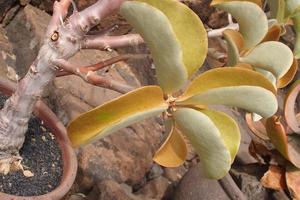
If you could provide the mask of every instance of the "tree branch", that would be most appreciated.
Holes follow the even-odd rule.
[[[61,0],[60,2],[56,1],[54,3],[53,10],[53,14],[47,29],[47,33],[45,34],[49,35],[53,34],[53,33],[58,27],[62,22],[60,21],[63,20],[65,18],[68,12],[68,9],[70,5],[72,2],[72,0]]]
[[[84,10],[80,12],[76,13],[75,13],[70,17],[69,22],[72,26],[76,27],[76,29],[81,31],[83,36],[84,35],[93,27],[98,24],[99,24],[100,20],[106,17],[107,16],[112,14],[117,11],[120,7],[120,5],[126,0],[98,0],[97,2]]]
[[[58,59],[52,62],[56,65],[56,66],[64,70],[60,72],[59,71],[58,76],[63,76],[72,74],[76,75],[80,77],[85,81],[91,84],[123,93],[127,93],[133,89],[133,87],[127,85],[102,76],[97,74],[98,73],[94,72],[102,68],[120,61],[126,60],[132,58],[144,58],[149,55],[140,54],[136,55],[127,54],[123,55],[117,56],[93,65],[80,67],[80,66],[73,65],[73,64],[63,59]]]
[[[96,64],[85,66],[77,66],[71,63],[64,60],[59,60],[55,61],[55,63],[59,68],[62,64],[63,66],[63,67],[61,71],[57,73],[57,77],[69,75],[76,73],[76,71],[84,72],[86,73],[90,71],[96,71],[106,67],[113,64],[121,61],[125,61],[129,59],[141,59],[146,58],[150,56],[149,54],[121,54],[123,55],[116,56],[106,60],[100,62]]]
[[[124,35],[118,36],[96,35],[86,35],[81,46],[81,48],[86,49],[96,49],[105,50],[111,48],[117,48],[127,46],[134,46],[143,43],[144,41],[140,35],[138,34],[128,34]]]

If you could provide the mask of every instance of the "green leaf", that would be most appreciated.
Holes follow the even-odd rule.
[[[228,29],[224,31],[223,30],[223,35],[225,40],[226,40],[227,47],[228,61],[228,66],[234,66],[239,63],[240,51],[242,48],[244,44],[244,40],[242,36],[239,32],[232,30]]]
[[[240,61],[243,62],[250,64],[255,67],[264,69],[273,73],[277,79],[282,77],[289,69],[291,66],[293,62],[293,54],[289,48],[289,47],[284,44],[280,42],[274,41],[270,41],[259,44],[258,46],[257,46],[249,53],[245,56],[240,58]]]
[[[248,49],[255,46],[263,39],[266,34],[268,30],[268,23],[267,18],[265,14],[261,8],[256,4],[251,2],[243,1],[230,1],[232,2],[227,2],[216,4],[212,4],[215,6],[225,11],[230,13],[237,21],[239,25],[239,30],[240,32],[243,36],[245,41],[244,48]]]
[[[173,120],[169,120],[171,121],[171,125],[167,125],[166,127],[166,131],[169,135],[165,141],[155,154],[153,160],[159,164],[165,167],[177,167],[183,164],[187,156],[187,152],[188,152],[186,144],[184,139],[180,132],[175,126]]]
[[[274,94],[276,94],[276,89],[271,82],[262,75],[254,71],[237,67],[224,67],[210,70],[200,75],[192,81],[182,96],[178,100],[177,105],[192,105],[194,104],[199,105],[203,104],[205,105],[220,104],[239,107],[258,114],[265,117],[268,117],[272,115],[276,112],[278,107],[276,98]]]
[[[176,123],[181,131],[186,135],[195,149],[200,158],[202,165],[204,173],[210,178],[219,179],[226,175],[230,168],[231,162],[231,158],[230,153],[226,146],[221,134],[218,128],[208,116],[196,110],[189,108],[181,108],[174,112],[174,116]]]
[[[276,95],[276,89],[269,80],[259,73],[245,68],[235,67],[225,67],[221,68],[218,68],[207,71],[201,74],[192,81],[189,85],[186,90],[183,94],[178,100],[183,101],[195,95],[199,94],[204,93],[212,89],[224,87],[248,85],[249,86],[259,86],[271,91]]]
[[[198,16],[194,13],[186,6],[179,2],[174,0],[148,0],[142,1],[132,1],[123,3],[121,7],[121,13],[129,22],[142,36],[149,47],[156,67],[158,82],[166,93],[171,93],[180,89],[185,82],[203,63],[207,54],[208,44],[206,31]]]
[[[287,13],[286,14],[287,16],[291,16],[296,15],[294,14],[300,11],[300,0],[286,0],[286,9]]]
[[[241,138],[239,128],[237,124],[231,117],[224,113],[210,110],[201,110],[201,112],[208,116],[212,122],[213,122],[220,132],[225,144],[227,148],[230,152],[231,158],[231,162],[233,162],[239,148]]]
[[[298,13],[294,16],[293,15],[292,19],[294,26],[293,26],[296,33],[296,39],[294,43],[294,50],[293,50],[295,58],[298,59],[300,58],[300,12]]]
[[[104,104],[88,112],[81,115],[72,121],[70,123],[67,128],[68,135],[73,145],[77,147],[78,146],[103,137],[120,129],[128,126],[134,123],[142,120],[148,117],[155,116],[166,110],[168,107],[163,98],[163,93],[159,87],[155,86],[147,86],[133,91],[121,96],[118,98]]]
[[[192,97],[180,103],[184,105],[187,104],[194,104],[215,105],[223,105],[239,107],[252,112],[256,113],[264,117],[269,117],[276,113],[278,106],[276,96],[271,92],[261,87],[253,86],[233,86],[229,87],[223,87],[212,89],[204,93],[199,94]]]
[[[278,23],[284,23],[285,15],[285,10],[286,8],[285,4],[286,6],[285,0],[267,0],[269,7],[270,7],[271,19],[276,19]]]

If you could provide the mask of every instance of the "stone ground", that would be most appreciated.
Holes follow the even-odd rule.
[[[70,192],[64,199],[69,200],[137,200],[141,199],[146,200],[173,199],[177,200],[220,199],[237,199],[225,193],[221,182],[204,179],[198,169],[198,159],[192,151],[183,166],[176,168],[164,168],[152,162],[152,156],[164,139],[164,131],[161,118],[152,118],[123,129],[117,133],[91,144],[84,146],[77,150],[79,166],[77,178]],[[0,75],[15,80],[17,76],[22,77],[25,73],[37,54],[43,40],[43,36],[52,10],[52,0],[18,0],[0,1],[0,20],[1,24],[0,31]],[[87,84],[77,77],[69,76],[55,79],[44,95],[44,99],[65,124],[77,115],[120,95],[119,93]],[[256,172],[262,172],[259,167],[251,167],[253,173],[246,173],[247,170],[241,170],[241,165],[247,168],[257,161],[248,154],[248,147],[251,140],[249,130],[241,113],[228,108],[220,107],[224,111],[234,117],[239,123],[242,134],[242,144],[231,173],[237,183],[248,199],[289,199],[283,192],[274,192],[266,189],[261,186]],[[156,83],[154,73],[150,60],[141,60],[137,61],[120,62],[98,73],[137,87]],[[209,6],[209,0],[186,0],[185,3],[193,9],[207,26],[211,28],[218,28],[226,25],[227,17],[225,13],[217,11]],[[144,45],[140,46],[118,49],[111,52],[94,50],[83,50],[70,60],[75,63],[85,65],[96,63],[104,59],[122,53],[148,51]],[[104,28],[116,23],[120,28],[112,34],[124,34],[132,31],[131,27],[118,14],[104,20],[99,29]],[[209,55],[203,68],[209,68],[223,65],[222,60],[216,59],[213,55]],[[77,5],[80,10],[95,2],[95,0],[77,0]],[[222,50],[217,40],[210,40],[210,45],[216,49]]]

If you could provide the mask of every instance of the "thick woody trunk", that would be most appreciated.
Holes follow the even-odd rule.
[[[22,147],[25,137],[29,120],[34,106],[38,99],[40,99],[45,87],[53,80],[57,73],[56,66],[54,66],[53,62],[58,59],[67,59],[74,55],[78,51],[79,51],[83,42],[85,34],[105,16],[118,9],[123,0],[103,0],[99,1],[92,6],[79,13],[75,12],[64,24],[59,24],[61,23],[60,19],[64,17],[71,2],[70,0],[64,0],[59,3],[57,1],[54,6],[55,11],[52,19],[49,25],[44,42],[35,61],[34,61],[25,77],[19,82],[16,92],[8,99],[0,113],[0,173],[9,173],[11,165],[20,166],[20,162],[19,149]]]

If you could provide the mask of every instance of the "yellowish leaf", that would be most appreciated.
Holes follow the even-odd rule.
[[[189,108],[178,108],[173,114],[175,120],[178,127],[187,137],[190,141],[192,145],[195,149],[200,158],[201,165],[204,172],[207,176],[209,178],[219,179],[226,175],[230,168],[231,162],[231,158],[230,153],[226,146],[221,134],[218,128],[208,116],[196,110]]]
[[[212,6],[222,3],[226,2],[239,1],[244,1],[251,2],[256,4],[260,7],[262,7],[262,3],[261,0],[214,0],[211,2],[211,6]]]
[[[289,83],[291,83],[295,76],[298,70],[298,63],[297,59],[294,58],[292,66],[291,66],[286,74],[278,80],[277,85],[278,88],[282,88],[286,87]]]
[[[239,32],[232,30],[228,29],[223,32],[224,39],[225,39],[227,43],[227,47],[228,61],[227,60],[228,66],[235,66],[239,61],[239,52],[242,50],[244,41],[242,36]]]
[[[201,110],[201,112],[208,116],[218,129],[225,144],[231,155],[231,162],[233,162],[239,148],[241,138],[239,128],[237,124],[231,117],[224,113],[210,110]]]
[[[159,164],[165,167],[177,167],[181,165],[182,165],[186,158],[187,154],[187,147],[183,137],[180,132],[176,128],[174,123],[172,123],[172,125],[167,132],[169,134],[166,140],[155,154],[153,160]]]
[[[93,140],[101,138],[120,129],[128,126],[134,123],[144,119],[148,117],[155,116],[166,110],[168,107],[163,98],[163,92],[159,87],[155,86],[146,86],[123,95],[118,98],[104,104],[88,112],[81,115],[75,119],[71,121],[67,128],[68,135],[74,147],[78,147],[79,145],[87,143]]]
[[[175,0],[162,0],[158,1],[154,0],[141,0],[137,1],[124,2],[121,8],[121,13],[133,26],[142,36],[149,47],[155,64],[158,81],[165,92],[170,94],[180,89],[185,82],[198,68],[202,66],[206,56],[208,48],[207,33],[200,19],[193,11],[183,4]]]
[[[261,42],[262,44],[262,42],[271,41],[278,41],[280,37],[281,33],[281,26],[278,24],[274,24],[270,27],[269,27],[268,31],[264,38]]]
[[[276,89],[269,80],[259,73],[251,70],[237,67],[231,68],[233,67],[225,67],[221,68],[218,68],[207,71],[201,74],[192,81],[189,85],[186,90],[183,94],[179,99],[181,101],[185,100],[195,95],[203,93],[216,88],[235,86],[241,86],[245,85],[250,86],[259,86],[264,88],[270,91],[274,94],[276,94]]]

